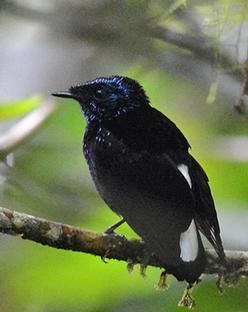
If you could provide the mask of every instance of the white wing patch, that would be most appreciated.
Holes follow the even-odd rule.
[[[182,174],[188,183],[191,189],[192,185],[191,180],[189,173],[188,168],[185,164],[180,164],[182,165],[177,166],[178,169]]]
[[[198,241],[197,232],[194,219],[193,218],[189,227],[186,231],[181,233],[180,238],[180,250],[181,248],[180,257],[181,259],[186,262],[194,261],[196,258],[198,254]]]

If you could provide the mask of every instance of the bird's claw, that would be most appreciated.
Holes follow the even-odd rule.
[[[158,282],[155,286],[156,289],[159,290],[168,290],[169,287],[167,283],[167,277],[168,275],[165,270],[161,272],[160,277]]]
[[[110,252],[110,247],[105,253],[102,257],[101,255],[101,259],[105,264],[109,263],[106,261],[106,259],[108,256]]]
[[[192,295],[193,287],[194,289],[194,284],[188,284],[187,288],[184,291],[184,293],[181,299],[178,304],[179,307],[185,307],[190,308],[190,309],[195,307],[196,305],[196,303]]]
[[[116,235],[114,240],[110,239],[109,242],[108,246],[104,254],[104,255],[101,256],[101,258],[104,263],[109,263],[104,259],[108,258],[110,258],[112,257],[112,253],[116,253],[116,251],[117,251],[123,246],[124,242],[126,239],[124,235],[117,235],[114,233],[111,235]]]

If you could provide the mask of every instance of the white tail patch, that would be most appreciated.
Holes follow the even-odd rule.
[[[191,180],[189,173],[188,168],[185,164],[182,164],[177,167],[178,169],[182,174],[188,183],[191,189],[192,185]]]
[[[186,231],[181,233],[180,238],[180,250],[181,248],[180,257],[181,259],[186,262],[193,261],[195,260],[198,254],[198,241],[197,232],[194,219],[193,218],[189,227]]]

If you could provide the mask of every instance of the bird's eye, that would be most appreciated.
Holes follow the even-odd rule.
[[[94,93],[95,98],[100,100],[104,98],[106,94],[107,93],[103,91],[105,90],[99,89],[97,91],[96,89],[95,95]]]

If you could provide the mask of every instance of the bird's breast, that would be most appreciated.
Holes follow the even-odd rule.
[[[131,181],[128,180],[128,163],[131,163],[128,159],[128,150],[124,143],[116,140],[110,132],[100,128],[96,135],[89,138],[85,137],[83,148],[84,154],[87,161],[92,178],[100,195],[109,206],[119,214],[120,203],[122,195],[130,185]]]

